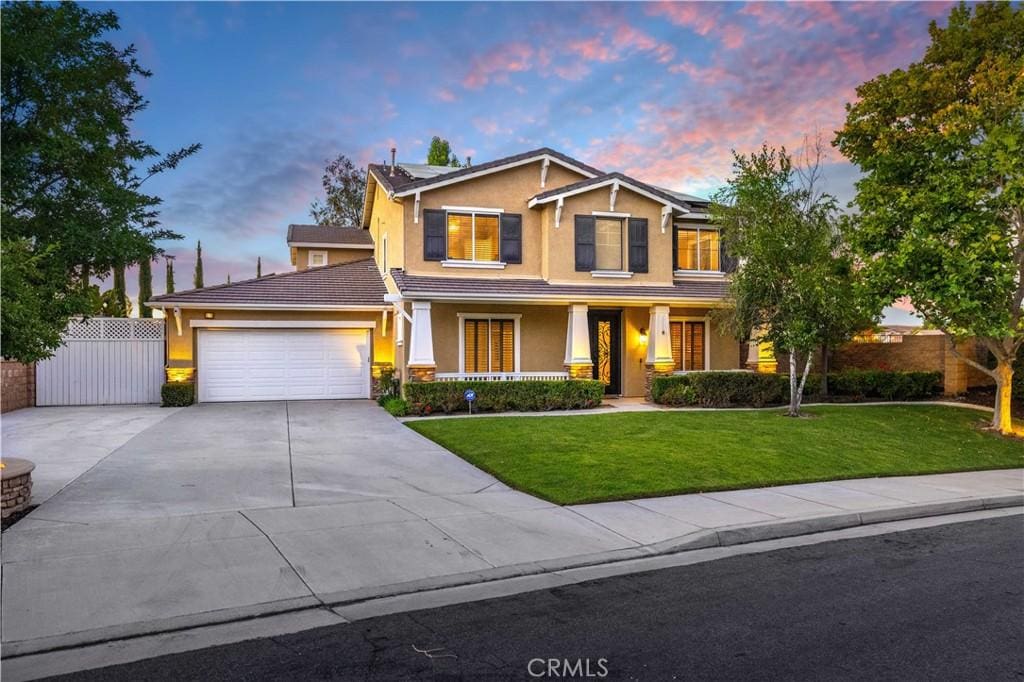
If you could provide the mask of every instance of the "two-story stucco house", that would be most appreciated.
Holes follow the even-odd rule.
[[[708,224],[707,200],[656,187],[620,173],[606,173],[546,147],[460,169],[394,162],[370,165],[361,226],[346,227],[290,226],[287,237],[295,272],[156,297],[150,304],[164,309],[168,319],[168,376],[196,376],[199,401],[370,397],[374,368],[393,366],[404,381],[475,379],[595,378],[605,383],[608,395],[642,396],[652,374],[741,367],[741,345],[717,330],[709,312],[725,304],[727,261],[716,229]]]

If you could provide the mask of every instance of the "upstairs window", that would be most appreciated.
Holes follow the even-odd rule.
[[[614,218],[597,218],[595,222],[595,260],[594,269],[600,271],[620,271],[624,269],[622,254],[623,254],[622,219]]]
[[[675,270],[704,271],[716,272],[721,270],[720,263],[720,238],[718,230],[706,228],[676,228],[676,249],[677,261],[675,265]]]
[[[499,258],[499,216],[495,214],[469,213],[447,213],[447,259],[452,260],[483,262],[497,262]]]
[[[308,267],[318,267],[327,265],[327,251],[321,251],[310,251],[308,257]]]

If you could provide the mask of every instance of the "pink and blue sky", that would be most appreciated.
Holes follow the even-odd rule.
[[[179,289],[190,283],[195,240],[203,240],[206,284],[254,276],[257,255],[263,258],[263,273],[290,270],[284,236],[288,222],[309,222],[308,206],[319,194],[324,161],[342,152],[361,164],[384,160],[393,145],[403,161],[423,162],[432,135],[448,138],[460,160],[470,155],[476,163],[540,146],[552,146],[604,170],[619,170],[650,182],[707,197],[730,175],[731,150],[750,151],[764,142],[796,148],[807,134],[819,130],[830,140],[859,83],[920,58],[928,41],[928,22],[944,22],[952,3],[704,3],[341,4],[337,3],[116,3],[123,30],[111,39],[137,45],[139,61],[155,74],[141,86],[151,105],[136,121],[137,134],[163,151],[201,141],[203,152],[146,187],[164,198],[162,222],[187,238],[164,246],[177,257],[176,276]],[[857,171],[834,151],[825,170],[830,191],[849,201]],[[154,291],[163,292],[163,268],[155,268]]]

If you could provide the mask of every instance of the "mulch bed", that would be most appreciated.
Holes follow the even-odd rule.
[[[983,388],[976,388],[970,389],[966,394],[950,399],[952,400],[992,408],[995,404],[996,392],[994,387],[987,387]],[[1015,420],[1024,420],[1024,396],[1020,396],[1014,395],[1011,401],[1011,411],[1012,415]]]

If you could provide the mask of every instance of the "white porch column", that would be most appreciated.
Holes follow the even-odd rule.
[[[653,365],[673,364],[669,316],[669,306],[657,305],[650,308],[649,338],[646,363]]]
[[[593,364],[591,354],[587,304],[571,304],[569,307],[566,342],[565,365],[570,378],[591,378]]]
[[[431,316],[431,305],[429,301],[412,301],[412,316],[407,364],[410,370],[410,377],[416,380],[433,381],[436,367],[433,351]]]
[[[669,375],[673,372],[675,365],[672,355],[669,313],[669,305],[655,305],[650,308],[648,349],[647,353],[645,375],[645,396],[647,400],[652,400],[652,387],[655,377]]]

